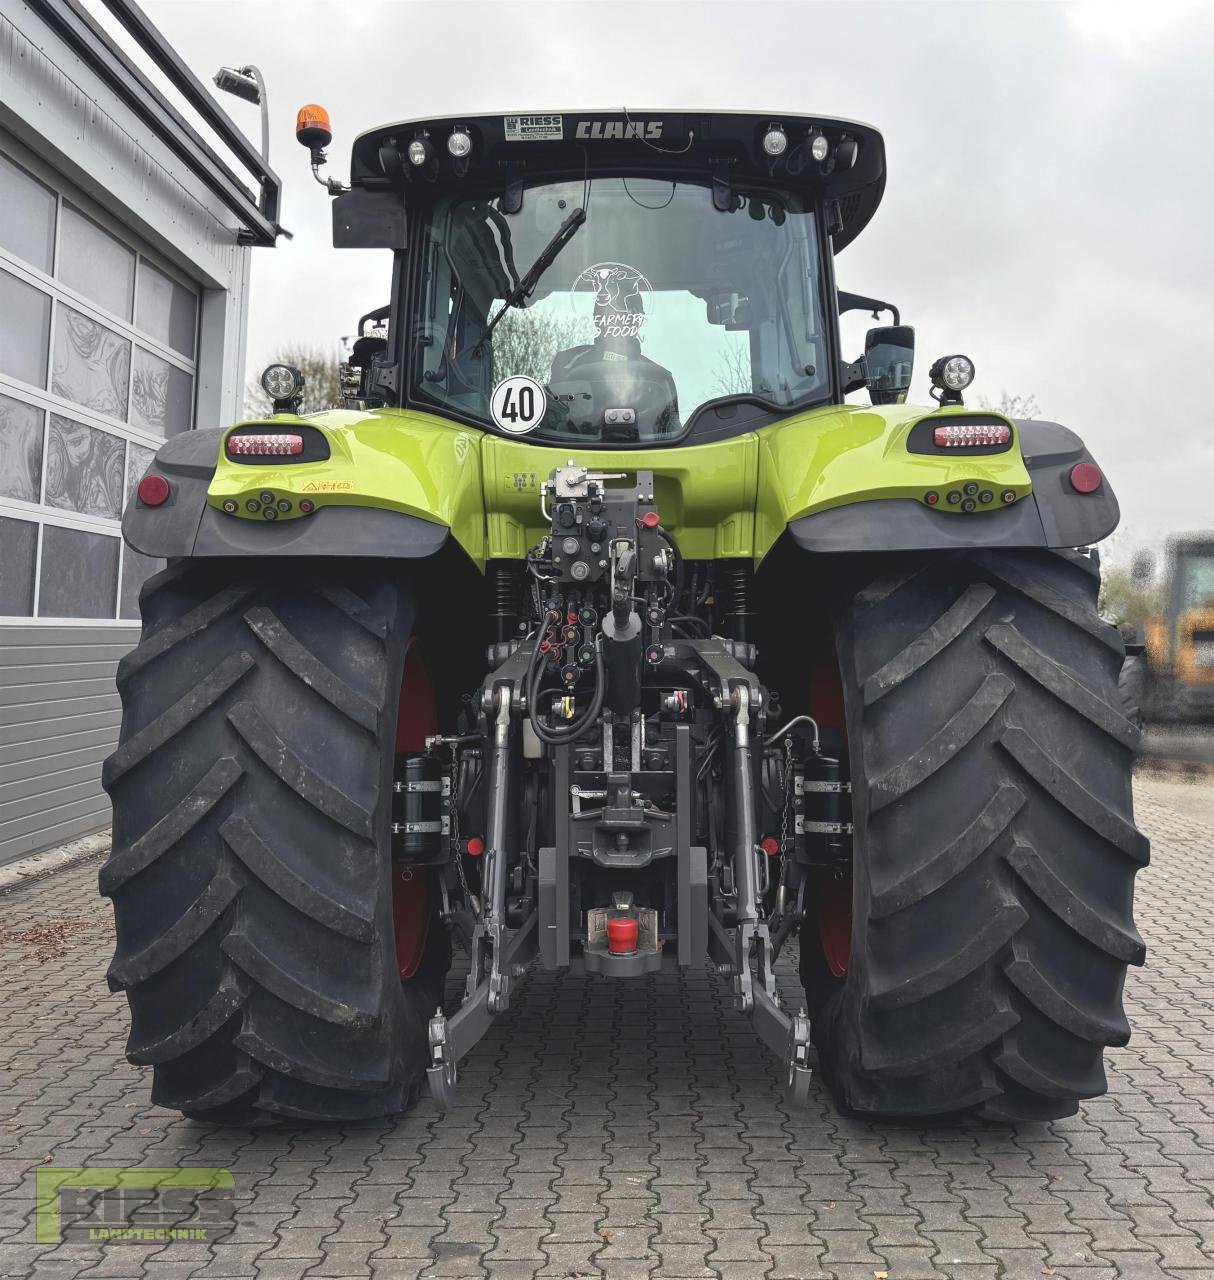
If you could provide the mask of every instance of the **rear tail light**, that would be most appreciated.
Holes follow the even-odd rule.
[[[137,491],[140,501],[146,505],[155,507],[165,504],[170,494],[170,487],[168,482],[163,476],[156,474],[148,474],[141,479],[138,485]]]
[[[1011,430],[1009,426],[1001,423],[985,424],[966,423],[941,426],[935,426],[933,436],[934,443],[937,447],[950,448],[1003,445],[1010,442]]]
[[[304,441],[302,435],[291,433],[251,433],[229,437],[227,444],[227,449],[230,456],[269,456],[298,455],[303,452]]]
[[[1102,473],[1094,463],[1084,462],[1073,466],[1069,476],[1072,487],[1079,493],[1088,494],[1099,488],[1102,482]]]

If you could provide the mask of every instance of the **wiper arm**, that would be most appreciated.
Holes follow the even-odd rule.
[[[573,210],[538,256],[530,268],[506,297],[502,305],[492,318],[477,345],[478,350],[488,340],[497,324],[510,308],[519,306],[530,296],[541,278],[586,219],[586,211],[580,207]]]

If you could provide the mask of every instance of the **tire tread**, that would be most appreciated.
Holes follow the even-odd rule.
[[[1123,650],[1119,636],[1096,612],[1099,573],[1088,556],[1002,551],[925,556],[859,586],[844,605],[836,628],[851,751],[856,854],[853,947],[847,978],[825,984],[802,950],[803,976],[816,1013],[812,1026],[824,1073],[842,1106],[850,1112],[907,1117],[972,1112],[993,1121],[1033,1121],[1073,1114],[1080,1100],[1106,1090],[1102,1051],[1130,1037],[1121,997],[1126,963],[1142,964],[1146,952],[1131,915],[1133,876],[1149,859],[1149,844],[1134,825],[1130,771],[1139,733],[1122,711],[1116,685]]]
[[[294,1118],[339,1121],[391,1114],[408,1104],[425,1069],[432,993],[442,974],[428,971],[403,985],[396,974],[387,834],[395,694],[413,617],[413,590],[372,565],[322,565],[242,564],[240,582],[224,581],[225,567],[176,564],[148,581],[140,595],[145,638],[123,662],[120,682],[124,716],[119,745],[104,767],[103,780],[114,804],[114,849],[99,874],[99,888],[114,904],[118,940],[108,978],[126,993],[133,1015],[127,1057],[153,1069],[153,1100],[201,1120],[245,1125]],[[436,946],[427,950],[429,965],[447,967],[448,949]]]

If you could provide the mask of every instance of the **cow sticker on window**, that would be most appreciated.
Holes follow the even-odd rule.
[[[638,338],[652,298],[653,291],[650,282],[638,269],[623,263],[603,262],[588,267],[575,280],[572,290],[574,295],[590,292],[594,295],[593,325],[596,338]]]

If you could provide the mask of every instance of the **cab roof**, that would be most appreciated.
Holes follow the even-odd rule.
[[[404,121],[370,130],[354,141],[350,184],[366,190],[398,189],[427,201],[460,186],[515,188],[520,195],[528,184],[543,178],[622,173],[714,183],[714,198],[732,185],[772,184],[838,203],[838,216],[832,242],[837,253],[855,238],[876,212],[885,184],[884,142],[878,130],[862,123],[783,112],[700,112],[616,108],[612,109],[510,113]],[[788,138],[783,153],[774,157],[763,150],[764,135],[777,128]],[[466,157],[457,158],[447,150],[450,137],[463,131],[471,142]],[[407,156],[410,142],[425,142],[428,156],[422,165],[412,164]],[[811,143],[821,134],[829,151],[824,161],[813,160]]]

